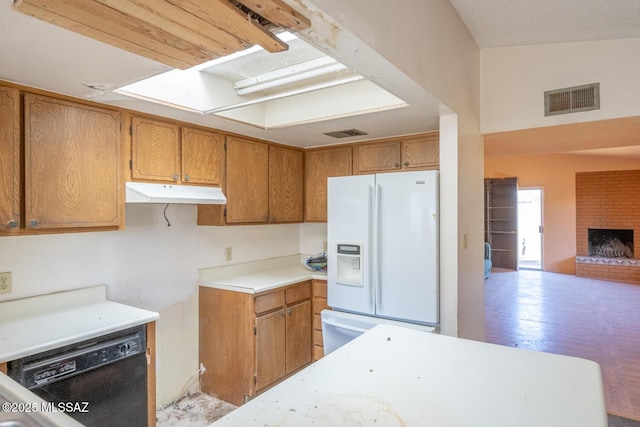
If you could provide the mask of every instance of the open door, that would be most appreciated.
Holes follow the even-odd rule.
[[[519,260],[519,268],[532,269],[542,269],[542,189],[538,188],[518,189],[518,226]]]

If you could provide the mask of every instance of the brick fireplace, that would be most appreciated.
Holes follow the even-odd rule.
[[[635,259],[634,244],[636,230],[640,230],[640,170],[624,171],[594,172],[576,173],[576,275],[586,277],[640,284],[640,259]]]

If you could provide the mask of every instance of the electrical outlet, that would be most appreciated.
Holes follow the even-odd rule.
[[[323,252],[327,252],[327,241],[323,241]]]
[[[12,288],[11,272],[3,272],[1,273],[0,274],[0,294],[6,294],[11,292]]]
[[[225,261],[231,261],[232,259],[232,249],[231,247],[227,247],[226,249],[225,247]]]

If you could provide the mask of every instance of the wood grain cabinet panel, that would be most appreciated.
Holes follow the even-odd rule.
[[[321,311],[329,308],[327,301],[327,281],[314,279],[312,282],[312,298],[313,318],[312,322],[313,336],[313,361],[320,359],[324,354],[321,315]]]
[[[285,331],[286,329],[285,366],[285,371],[289,375],[312,361],[312,328],[311,324],[312,318],[312,305],[310,300],[308,300],[289,307],[287,309]]]
[[[180,181],[180,130],[178,125],[142,117],[133,116],[131,127],[132,159],[131,172],[133,180],[143,180],[165,182],[171,183]]]
[[[391,142],[375,143],[358,145],[354,147],[353,169],[355,174],[367,174],[385,170],[401,170],[401,148],[399,142],[393,141]]]
[[[312,321],[311,280],[258,294],[252,294],[205,287],[200,287],[199,295],[200,305],[199,310],[200,360],[207,369],[201,376],[202,391],[239,406],[253,396],[301,368],[312,361]]]
[[[304,188],[303,179],[303,152],[296,149],[291,149],[279,146],[271,145],[269,148],[269,222],[303,222],[303,192]]]
[[[303,222],[303,193],[304,189],[303,176],[304,159],[302,150],[236,137],[227,137],[226,152],[226,178],[225,189],[227,198],[226,215],[221,219],[217,207],[198,206],[198,225],[207,225],[273,223]]]
[[[47,229],[79,227],[112,227],[121,225],[122,207],[122,184],[120,176],[120,113],[113,111],[32,94],[24,94],[25,132],[25,205],[26,227],[33,229]]]
[[[265,315],[256,318],[256,376],[255,385],[256,391],[262,390],[267,386],[284,377],[285,373],[286,353],[286,320],[285,309]]]
[[[327,180],[329,177],[344,176],[350,176],[352,173],[352,147],[348,146],[346,147],[335,147],[320,149],[316,149],[305,152],[305,172],[304,179],[305,189],[304,218],[306,222],[327,222]]]
[[[437,134],[426,137],[404,140],[402,142],[402,162],[403,169],[422,169],[437,168],[439,164],[439,136]]]
[[[20,93],[18,89],[0,86],[0,231],[17,231],[20,226],[20,203],[21,199],[20,176],[21,169],[20,162],[21,157],[20,136]]]
[[[221,134],[188,128],[182,128],[182,148],[181,153],[182,165],[181,170],[182,174],[181,179],[182,183],[217,186],[222,186],[225,168],[225,164],[224,141],[225,137]]]
[[[226,223],[263,223],[268,221],[269,211],[269,144],[233,137],[228,137],[227,142],[227,180],[226,184],[227,206]]]
[[[434,132],[407,137],[400,137],[382,141],[354,145],[353,160],[354,174],[366,174],[382,172],[390,172],[406,170],[416,170],[437,169],[439,165],[439,132]]]

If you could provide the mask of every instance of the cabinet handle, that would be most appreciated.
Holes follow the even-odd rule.
[[[173,180],[177,182],[179,178],[179,175],[178,174],[174,174],[173,176]]]
[[[188,175],[189,174],[185,175],[185,181],[189,181],[190,180],[190,176]]]
[[[15,220],[10,220],[7,225],[8,225],[9,228],[17,228],[18,226],[18,222]]]
[[[404,165],[405,167],[409,166],[409,162],[407,161],[405,161]]]
[[[395,168],[399,168],[400,166],[400,164],[399,163],[395,163]]]
[[[38,226],[38,220],[30,220],[30,225],[33,226]]]
[[[292,308],[288,308],[287,310],[287,314],[290,315],[291,315],[292,311]]]

